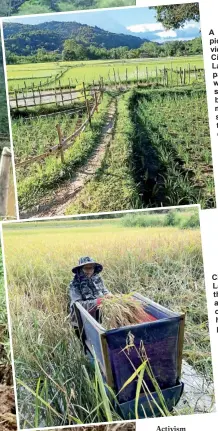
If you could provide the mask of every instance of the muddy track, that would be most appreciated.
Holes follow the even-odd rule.
[[[88,160],[85,165],[78,169],[74,179],[63,183],[59,188],[51,192],[48,197],[44,198],[39,206],[30,212],[21,213],[19,217],[23,218],[40,217],[63,216],[67,207],[71,204],[82,190],[87,182],[94,177],[97,170],[101,167],[106,151],[109,146],[112,139],[116,116],[117,105],[116,100],[113,100],[109,107],[106,119],[105,124],[102,130],[102,137],[100,143],[97,147],[92,155]]]

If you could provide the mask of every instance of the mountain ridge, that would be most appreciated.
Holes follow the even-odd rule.
[[[16,23],[4,23],[4,34],[6,51],[8,49],[12,52],[19,55],[27,55],[36,53],[38,49],[43,48],[50,52],[55,51],[62,52],[65,40],[73,38],[78,43],[85,47],[91,45],[108,49],[116,48],[125,46],[131,49],[137,49],[145,42],[149,42],[149,40],[144,38],[122,33],[114,33],[103,29],[97,26],[91,26],[86,24],[82,24],[75,21],[65,22],[55,21],[51,21],[33,25]]]

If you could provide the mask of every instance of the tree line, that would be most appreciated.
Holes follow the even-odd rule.
[[[173,57],[195,55],[202,54],[202,43],[201,36],[192,40],[186,41],[177,41],[167,42],[160,44],[153,42],[144,42],[138,49],[131,49],[126,46],[108,49],[101,47],[97,47],[93,45],[85,46],[72,39],[65,40],[62,52],[57,51],[50,52],[43,48],[39,48],[34,55],[21,56],[14,53],[7,49],[6,51],[7,63],[10,64],[47,62],[66,61],[104,60],[129,59],[142,58]]]

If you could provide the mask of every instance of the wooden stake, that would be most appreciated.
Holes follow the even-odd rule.
[[[14,90],[15,95],[16,107],[17,109],[18,107],[18,103],[17,90]]]
[[[72,92],[71,88],[70,77],[69,80],[69,88],[70,92],[71,104],[73,101],[72,96]]]
[[[166,84],[168,88],[169,83],[168,72],[167,68],[165,72],[166,74]]]
[[[115,69],[113,68],[114,78],[115,84],[117,87],[116,74]]]
[[[96,107],[96,112],[98,112],[98,101],[97,94],[94,88],[95,105]]]
[[[34,84],[32,87],[33,97],[34,105],[36,105],[35,95],[34,88]]]
[[[26,109],[27,108],[27,104],[24,92],[22,89],[23,98]]]
[[[58,124],[57,123],[56,127],[58,135],[59,141],[59,147],[61,158],[61,162],[64,163],[64,156],[63,145],[63,141],[60,125]]]
[[[197,71],[196,66],[194,66],[195,78],[197,81]]]
[[[40,102],[40,106],[41,104],[41,100],[42,102],[41,98],[41,94],[40,87],[38,87],[39,96]]]
[[[61,96],[62,101],[62,105],[64,105],[63,93],[62,92],[61,83],[59,79],[59,89]]]
[[[89,102],[87,98],[86,100],[86,104],[87,110],[88,118],[90,126],[91,127],[92,127],[91,116]]]
[[[104,96],[104,79],[105,78],[101,77],[101,82],[102,96],[102,100]]]
[[[54,88],[55,100],[56,106],[58,106],[58,102],[56,88],[56,84]]]
[[[148,83],[148,68],[146,66],[146,79]]]
[[[183,77],[182,76],[182,68],[180,66],[180,83],[182,84]]]
[[[83,89],[85,101],[87,98],[86,89],[85,84],[83,81]]]
[[[0,165],[0,216],[4,218],[7,214],[8,190],[9,191],[10,172],[11,160],[11,152],[9,148],[5,147],[4,146],[2,153]]]

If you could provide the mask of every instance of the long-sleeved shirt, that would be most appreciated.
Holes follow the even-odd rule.
[[[102,279],[99,274],[95,273],[89,278],[84,274],[82,270],[77,272],[74,278],[71,282],[69,288],[70,297],[71,301],[70,306],[72,323],[74,326],[78,326],[74,310],[74,303],[79,302],[91,315],[95,316],[97,305],[97,299],[105,296],[111,292],[106,288]]]

